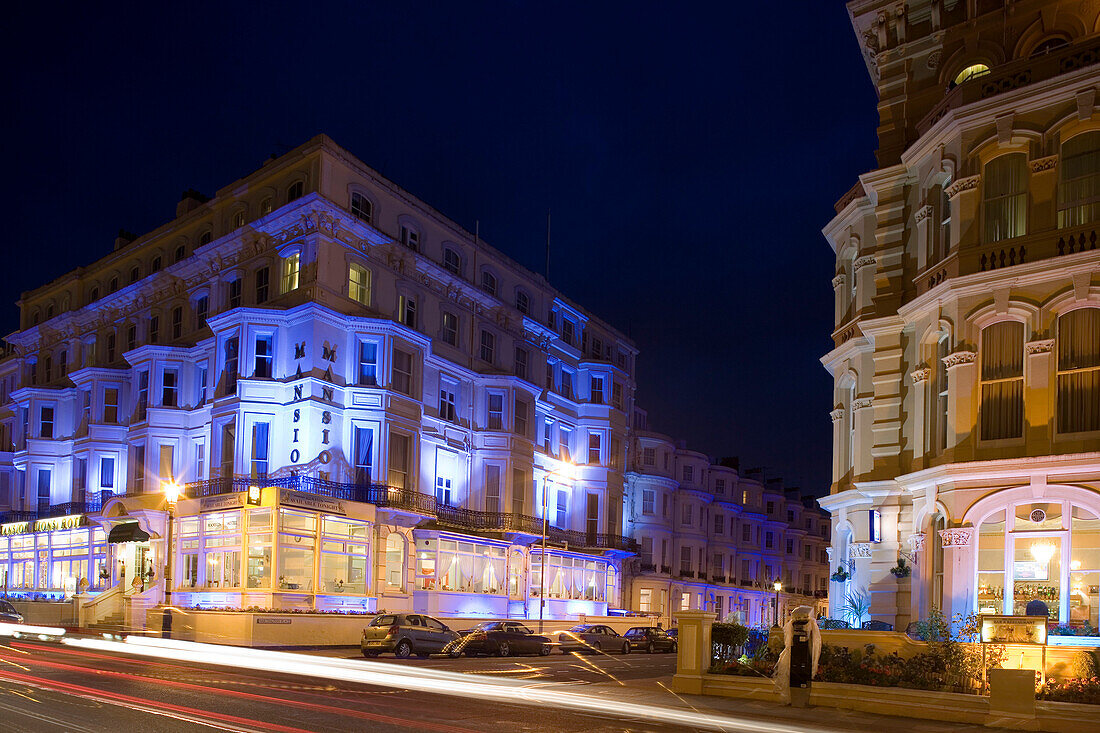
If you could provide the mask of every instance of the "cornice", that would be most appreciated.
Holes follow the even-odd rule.
[[[1025,354],[1029,356],[1052,352],[1054,345],[1054,339],[1045,339],[1032,341],[1025,344]]]
[[[914,217],[915,223],[921,223],[931,215],[933,211],[933,207],[931,205],[927,205],[916,211]]]
[[[947,369],[962,365],[971,364],[976,361],[977,353],[970,351],[957,351],[942,358],[942,362]]]
[[[1052,155],[1043,158],[1039,158],[1029,161],[1029,167],[1032,174],[1037,173],[1051,171],[1057,167],[1059,155]]]
[[[911,380],[915,384],[919,384],[927,381],[930,377],[931,373],[931,369],[927,367],[922,367],[910,373]]]
[[[976,189],[980,185],[981,179],[981,175],[972,176],[958,179],[947,188],[945,192],[951,198],[962,192]]]

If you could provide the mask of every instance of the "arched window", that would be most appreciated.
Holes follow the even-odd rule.
[[[287,195],[286,197],[288,202],[294,201],[302,196],[304,192],[304,183],[301,181],[296,181],[287,188]]]
[[[357,192],[353,192],[351,196],[351,213],[356,217],[368,223],[372,222],[373,212],[373,205],[371,201],[361,194]]]
[[[186,251],[184,245],[180,245],[175,249],[174,258],[174,262],[179,262],[183,260],[185,256]]]
[[[55,310],[52,302],[46,306],[45,315],[46,320],[53,318]]]
[[[93,302],[99,299],[100,295],[99,287],[92,287],[89,293],[89,301]]]
[[[210,243],[212,240],[212,232],[208,229],[201,234],[198,241],[199,246],[203,246]]]
[[[150,272],[154,273],[159,271],[162,266],[162,258],[158,255],[152,259],[150,268]]]
[[[260,208],[259,206],[260,215],[263,216],[270,213],[273,209],[273,202],[271,197],[267,197],[261,201]]]
[[[944,565],[944,551],[942,541],[939,532],[946,528],[946,517],[941,513],[936,513],[931,521],[932,537],[928,539],[931,543],[931,575],[932,579],[931,598],[932,607],[941,610],[943,609]]]
[[[1100,430],[1100,308],[1080,308],[1061,315],[1058,320],[1057,347],[1057,424],[1059,433],[1074,433]]]
[[[530,297],[524,290],[517,290],[516,293],[516,303],[515,301],[516,308],[519,312],[525,315],[530,315]]]
[[[130,269],[128,283],[131,284],[136,282],[140,277],[140,272],[139,267],[135,266]]]
[[[235,230],[240,228],[244,226],[245,222],[245,214],[243,210],[235,212],[232,218],[232,228]]]
[[[453,274],[461,276],[462,270],[462,264],[460,255],[457,251],[446,246],[443,251],[443,265],[445,269]]]
[[[1058,224],[1060,228],[1071,227],[1100,220],[1100,130],[1074,136],[1062,144],[1061,151],[1058,196]]]
[[[953,87],[969,80],[989,74],[991,69],[985,63],[976,63],[968,66],[961,70],[955,77],[951,85]]]
[[[113,293],[117,291],[119,287],[119,282],[117,276],[113,276],[109,281],[109,285],[108,287],[109,293]]]
[[[949,336],[946,332],[942,332],[937,339],[936,353],[933,366],[934,371],[933,390],[934,400],[931,412],[933,419],[931,423],[935,427],[930,445],[938,452],[944,451],[948,446],[949,424],[949,405],[948,400],[949,388],[948,381],[949,377],[947,368],[943,360],[950,354],[950,343]]]
[[[490,270],[482,270],[481,286],[484,291],[494,296],[497,294],[497,278]]]
[[[1053,37],[1045,40],[1038,44],[1033,51],[1029,54],[1029,58],[1035,58],[1046,54],[1059,48],[1069,45],[1069,41],[1061,37]]]
[[[981,330],[981,440],[996,440],[1022,437],[1024,413],[1023,390],[1023,358],[1024,324],[1016,321],[1001,321]]]
[[[1027,217],[1027,188],[1028,180],[1027,157],[1024,153],[1012,153],[996,157],[986,165],[982,180],[984,207],[984,242],[994,242],[1021,236],[1026,233]]]
[[[391,532],[386,538],[385,565],[385,584],[388,589],[404,591],[406,573],[405,568],[406,561],[405,540],[399,532]]]

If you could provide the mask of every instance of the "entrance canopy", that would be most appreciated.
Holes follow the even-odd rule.
[[[115,544],[135,542],[144,542],[150,540],[150,535],[144,531],[140,529],[137,522],[127,522],[116,526],[112,528],[108,536],[108,543]]]

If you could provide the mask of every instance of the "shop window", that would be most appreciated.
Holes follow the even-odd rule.
[[[406,540],[400,533],[392,532],[386,538],[385,565],[385,584],[388,589],[403,592],[405,587],[406,569]]]
[[[1023,396],[1023,354],[1024,324],[1012,321],[1003,321],[984,328],[981,333],[981,439],[992,440],[1018,438],[1022,436],[1024,411]]]
[[[984,242],[995,242],[1025,235],[1027,222],[1028,176],[1027,156],[1022,153],[1012,153],[996,157],[986,165],[982,179],[984,210]]]
[[[232,511],[207,514],[202,516],[202,538],[203,558],[202,567],[205,573],[204,588],[239,588],[241,571],[241,511]]]
[[[1057,363],[1057,424],[1059,433],[1091,432],[1100,430],[1100,308],[1081,308],[1062,315],[1058,320]]]
[[[1058,224],[1060,228],[1073,227],[1100,220],[1100,130],[1074,136],[1062,144],[1059,166],[1058,211]]]
[[[320,591],[324,593],[365,595],[367,584],[367,546],[368,528],[366,522],[342,518],[325,516],[322,522],[322,543]]]

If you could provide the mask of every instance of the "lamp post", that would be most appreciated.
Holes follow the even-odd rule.
[[[777,580],[772,584],[775,591],[774,608],[774,626],[776,627],[780,626],[779,623],[778,606],[779,594],[782,589],[782,584],[780,580]]]
[[[162,615],[162,637],[170,639],[172,623],[171,609],[172,571],[174,555],[173,538],[174,513],[178,499],[182,492],[182,487],[173,481],[167,481],[162,484],[162,489],[166,498],[168,511],[165,556],[165,567],[163,575],[165,584],[164,599],[164,609]]]
[[[562,461],[562,468],[556,471],[548,473],[544,479],[542,492],[543,496],[541,549],[540,562],[539,625],[539,634],[543,634],[544,626],[546,549],[548,530],[548,485],[550,477],[559,474],[571,479],[571,472],[572,464],[567,461]]]

